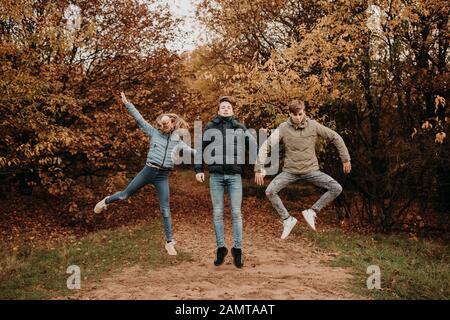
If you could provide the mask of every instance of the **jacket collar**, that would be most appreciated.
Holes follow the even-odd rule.
[[[222,116],[217,116],[211,121],[214,122],[216,124],[220,124],[226,122],[220,117]],[[230,122],[234,128],[239,126],[239,122],[232,116],[230,118]]]
[[[310,119],[310,118],[305,116],[305,117],[301,123],[297,125],[293,123],[290,117],[288,118],[287,122],[289,125],[295,129],[303,129],[307,127],[309,123]]]

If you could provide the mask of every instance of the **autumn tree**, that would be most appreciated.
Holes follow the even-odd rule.
[[[84,177],[105,176],[109,173],[126,170],[126,165],[142,161],[147,144],[117,97],[123,89],[150,121],[163,111],[180,111],[184,88],[178,75],[182,66],[177,55],[167,49],[167,43],[174,38],[178,21],[172,17],[167,7],[159,5],[153,0],[143,1],[113,0],[67,1],[26,0],[14,1],[3,0],[0,7],[0,66],[2,76],[0,81],[0,180],[4,188],[27,190],[34,186],[41,186],[52,195],[69,195],[75,198],[81,194],[89,194],[89,190],[80,190],[77,180]],[[72,201],[72,210],[77,210],[77,203]]]
[[[302,36],[287,43],[275,42],[269,56],[260,54],[265,51],[255,45],[252,57],[237,50],[240,59],[230,56],[229,51],[214,51],[224,62],[217,62],[213,70],[218,70],[217,65],[229,65],[231,71],[220,79],[223,89],[237,97],[240,114],[253,127],[273,128],[286,118],[286,105],[289,100],[299,98],[308,101],[310,115],[333,127],[341,133],[349,146],[354,166],[353,172],[346,181],[346,188],[356,193],[351,197],[347,197],[347,209],[359,213],[360,218],[386,230],[405,219],[408,207],[417,203],[425,213],[430,202],[448,204],[442,196],[448,191],[448,118],[448,18],[449,6],[446,1],[407,0],[375,1],[340,0],[312,2],[319,14],[309,29],[302,22],[296,26]],[[237,43],[236,39],[246,39],[238,35],[253,31],[254,24],[260,21],[253,13],[239,18],[241,27],[235,33],[230,23],[219,24],[213,29],[218,35],[217,43]],[[212,14],[213,21],[237,16],[234,10]],[[341,167],[327,165],[338,161],[325,161],[324,165],[337,176]],[[214,1],[225,7],[241,8],[246,6],[222,1]],[[257,34],[268,39],[272,36],[270,29],[261,28]],[[278,1],[260,1],[253,9],[272,5]],[[278,38],[290,39],[290,33],[285,29]],[[269,18],[263,26],[274,25],[276,18]],[[212,60],[204,61],[204,66],[210,66]],[[327,145],[321,144],[318,150],[323,150]],[[218,76],[209,80],[218,82]]]
[[[229,93],[228,84],[232,78],[236,79],[237,73],[241,73],[241,67],[255,59],[261,62],[267,61],[275,51],[290,47],[292,43],[299,41],[310,31],[324,13],[322,6],[311,1],[283,0],[267,1],[263,0],[253,1],[202,0],[197,7],[197,18],[204,24],[211,42],[207,45],[198,48],[192,52],[184,55],[184,59],[187,72],[186,83],[190,90],[191,100],[201,110],[214,108],[218,95]],[[210,115],[210,111],[202,113],[202,120]],[[238,106],[238,114],[246,120],[247,116],[242,113]]]

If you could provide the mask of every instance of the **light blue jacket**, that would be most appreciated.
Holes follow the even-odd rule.
[[[151,138],[146,163],[148,165],[153,164],[165,168],[170,169],[174,167],[174,158],[180,149],[195,155],[195,150],[191,148],[184,142],[180,138],[178,134],[164,134],[147,122],[132,103],[126,103],[125,105],[130,114],[136,121],[139,127],[147,136]]]

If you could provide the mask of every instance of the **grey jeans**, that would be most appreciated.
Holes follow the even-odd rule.
[[[271,203],[282,219],[286,219],[290,216],[287,210],[283,204],[278,194],[281,190],[290,184],[298,181],[305,182],[309,182],[319,187],[327,189],[327,192],[323,194],[311,208],[318,213],[326,206],[332,202],[342,191],[342,187],[338,182],[328,175],[320,171],[315,171],[304,174],[295,174],[284,171],[274,178],[266,189],[266,194]]]

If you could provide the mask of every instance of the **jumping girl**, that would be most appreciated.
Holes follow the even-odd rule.
[[[182,141],[176,130],[186,130],[189,126],[182,118],[175,114],[170,113],[161,115],[156,119],[157,127],[155,128],[146,121],[132,103],[129,102],[123,92],[121,92],[121,98],[131,116],[136,120],[138,126],[147,136],[151,138],[150,145],[145,166],[133,179],[125,189],[107,197],[97,203],[94,209],[94,213],[99,213],[104,210],[112,203],[121,200],[125,200],[147,184],[153,184],[157,192],[159,199],[160,210],[163,218],[166,241],[165,247],[169,255],[176,255],[175,244],[172,233],[171,219],[169,199],[169,174],[174,166],[174,157],[180,149],[195,155],[195,151]]]

